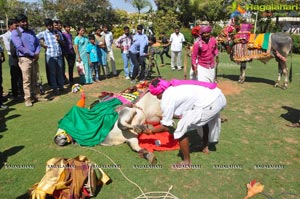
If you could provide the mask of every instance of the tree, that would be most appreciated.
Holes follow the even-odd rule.
[[[190,0],[191,9],[193,10],[193,13],[197,13],[195,17],[198,18],[203,18],[213,24],[214,23],[217,21],[223,20],[225,19],[229,19],[229,12],[227,8],[228,6],[230,9],[231,5],[226,5],[227,0],[216,0],[212,1],[200,0]]]
[[[188,26],[189,22],[194,20],[193,12],[192,12],[189,0],[154,0],[154,1],[157,6],[158,11],[162,11],[165,14],[170,11],[174,13],[176,15],[177,19],[177,21],[179,21],[182,23],[179,25]]]
[[[152,6],[150,2],[148,1],[150,0],[125,0],[125,2],[129,2],[131,3],[133,7],[137,9],[139,14],[141,13],[141,10],[147,7],[151,8],[149,9],[152,10]]]
[[[5,19],[5,24],[7,29],[8,27],[7,23],[9,18],[14,17],[15,14],[19,12],[20,12],[20,4],[23,4],[21,3],[20,3],[16,0],[8,0],[10,1],[4,0],[0,0],[0,17],[1,19]]]
[[[102,24],[112,25],[113,24],[119,22],[118,16],[112,8],[109,0],[96,0],[92,1],[88,0],[57,0],[57,17],[65,23],[68,23],[75,27],[84,26],[88,28],[93,28],[98,27]]]

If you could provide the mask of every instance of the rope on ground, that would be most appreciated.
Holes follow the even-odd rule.
[[[173,187],[172,184],[170,187],[168,191],[166,192],[154,191],[156,192],[147,192],[145,193],[138,184],[128,178],[124,173],[121,168],[118,167],[118,169],[123,177],[132,184],[136,186],[139,189],[142,194],[134,199],[148,199],[155,198],[172,199],[179,199],[179,198],[172,194],[170,192]],[[97,149],[80,146],[82,148],[93,151],[100,154],[104,156],[109,160],[115,165],[117,165],[114,160],[104,153],[98,150]],[[160,194],[162,195],[150,196],[154,194]]]

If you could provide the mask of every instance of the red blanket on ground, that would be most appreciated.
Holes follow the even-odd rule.
[[[174,139],[173,134],[172,134],[168,132],[161,132],[163,133],[148,134],[150,135],[142,133],[138,137],[140,147],[146,149],[150,152],[156,151],[160,151],[175,150],[179,149],[179,143],[178,141]]]

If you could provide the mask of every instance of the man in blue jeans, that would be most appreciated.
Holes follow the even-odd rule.
[[[148,37],[144,34],[143,33],[143,27],[142,25],[138,25],[137,28],[137,32],[133,37],[133,42],[129,49],[129,56],[134,66],[133,71],[131,78],[131,82],[136,84],[136,79],[138,75],[138,81],[143,81],[145,77],[145,69],[146,65],[145,61],[147,56],[148,56],[147,50],[148,44]]]
[[[58,95],[59,91],[63,91],[64,87],[63,66],[63,58],[61,46],[61,42],[63,42],[63,39],[61,35],[58,31],[53,28],[53,23],[52,19],[47,18],[44,22],[46,27],[46,30],[41,32],[37,34],[37,38],[44,41],[42,45],[46,50],[46,61],[49,68],[49,77],[50,85],[53,90],[53,95]]]
[[[124,34],[117,39],[115,43],[116,47],[121,49],[121,52],[124,65],[124,70],[125,78],[129,81],[133,71],[133,64],[130,58],[129,57],[129,49],[133,41],[132,35],[130,34],[128,25],[123,28],[124,32]]]

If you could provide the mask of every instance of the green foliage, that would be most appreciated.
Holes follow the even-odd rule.
[[[123,32],[123,27],[126,25],[122,26],[114,26],[113,30],[112,28],[113,35],[115,39],[119,38],[122,34],[123,36],[124,30]]]
[[[110,2],[107,0],[96,0],[92,1],[86,0],[79,0],[75,1],[69,0],[59,0],[56,5],[57,5],[57,17],[63,21],[63,22],[68,23],[76,27],[81,26],[90,27],[94,27],[92,28],[98,27],[103,24],[111,25],[119,22],[118,16],[112,8]]]
[[[163,12],[164,13],[170,12],[171,11],[177,14],[177,20],[179,20],[183,26],[188,26],[189,23],[194,21],[194,20],[197,15],[197,11],[193,10],[191,6],[191,4],[189,0],[154,0],[157,6],[157,8],[158,10]]]
[[[192,34],[191,33],[191,29],[187,28],[181,28],[180,31],[184,36],[186,41],[187,42],[191,44],[193,44],[193,39],[194,41]]]
[[[223,30],[223,27],[219,26],[221,25],[215,24],[214,23],[213,29],[211,35],[215,37]]]
[[[176,12],[170,11],[165,12],[161,11],[157,11],[155,15],[151,15],[153,16],[148,20],[151,20],[153,24],[154,30],[156,33],[157,34],[158,34],[163,31],[167,33],[165,34],[172,33],[174,30],[174,28],[183,25],[177,19],[178,16]]]
[[[125,2],[129,2],[131,3],[133,7],[137,9],[139,14],[141,13],[141,10],[147,7],[151,8],[149,9],[152,10],[152,6],[150,2],[148,1],[150,0],[125,0]]]
[[[226,8],[224,0],[207,1],[205,0],[190,0],[190,4],[192,12],[193,13],[195,13],[195,17],[198,18],[205,19],[211,23],[213,23],[216,21],[224,20],[225,19],[229,19],[229,12]],[[192,13],[186,13],[187,15]],[[231,4],[227,6],[230,7]]]
[[[300,40],[299,35],[291,35],[293,42],[293,53],[299,53],[300,51]]]

